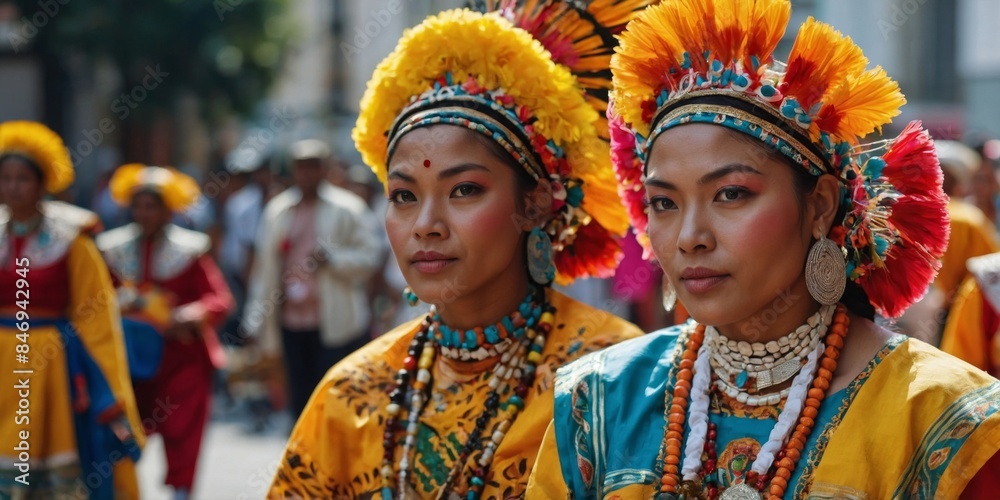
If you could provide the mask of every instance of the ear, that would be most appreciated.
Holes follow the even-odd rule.
[[[824,236],[829,232],[834,222],[841,199],[841,189],[837,178],[832,175],[826,174],[819,178],[815,187],[808,197],[808,212],[810,216],[807,227],[812,237],[818,239],[820,230]]]
[[[550,218],[552,213],[553,190],[550,182],[546,178],[538,181],[537,185],[532,189],[525,193],[523,201],[524,211],[520,226],[522,231],[529,231],[533,228],[545,224]]]

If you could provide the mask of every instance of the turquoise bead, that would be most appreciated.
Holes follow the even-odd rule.
[[[499,332],[498,328],[494,325],[491,325],[484,328],[484,336],[486,341],[491,344],[496,344],[500,341]]]
[[[470,483],[477,486],[484,486],[484,483],[482,479],[478,477],[474,476],[470,479]]]
[[[392,500],[393,496],[392,489],[387,487],[383,487],[381,490],[382,500]]]
[[[465,347],[470,350],[477,348],[478,344],[477,337],[473,330],[469,330],[465,332],[466,338]]]
[[[507,331],[512,333],[515,332],[516,328],[515,328],[513,323],[509,316],[502,318],[502,324]]]
[[[518,407],[519,409],[523,409],[524,405],[524,404],[523,400],[519,397],[515,395],[509,399],[509,403],[514,405]]]
[[[747,370],[742,370],[735,380],[737,387],[743,388],[746,384],[748,380],[749,376]]]

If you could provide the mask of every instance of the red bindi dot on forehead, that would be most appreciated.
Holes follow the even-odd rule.
[[[425,159],[423,162],[423,166],[428,169],[431,165],[431,161],[429,159]]]

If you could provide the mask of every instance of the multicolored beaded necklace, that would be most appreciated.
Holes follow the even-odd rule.
[[[524,401],[533,384],[537,365],[554,322],[556,310],[546,301],[544,289],[535,288],[517,310],[497,325],[498,342],[512,343],[502,353],[487,382],[490,392],[485,401],[484,407],[441,488],[438,498],[442,498],[462,473],[468,471],[468,490],[465,496],[471,500],[478,499],[484,487],[494,453],[524,406]],[[382,485],[381,496],[383,500],[409,498],[409,477],[421,414],[432,393],[431,372],[438,351],[443,349],[442,340],[455,341],[455,335],[440,333],[444,328],[436,311],[432,310],[424,319],[410,346],[389,397],[390,402],[386,407],[387,418],[383,441],[384,451],[381,470]],[[406,433],[401,456],[394,468],[395,451],[397,444],[396,433],[404,428]],[[468,330],[488,342],[484,328]],[[482,436],[492,421],[497,422],[488,440]],[[461,349],[478,348],[470,343],[462,345]],[[410,404],[404,418],[404,406],[408,399]],[[449,327],[447,332],[457,332]],[[507,397],[502,405],[501,397]]]
[[[842,304],[838,304],[829,330],[824,339],[824,347],[817,349],[818,361],[815,375],[809,385],[793,432],[776,455],[773,463],[763,474],[753,471],[747,472],[744,481],[721,491],[715,479],[716,461],[715,441],[717,437],[717,430],[714,424],[708,423],[698,480],[681,480],[682,445],[689,405],[693,398],[692,384],[696,363],[706,335],[706,327],[699,324],[686,342],[678,366],[677,378],[669,402],[663,448],[663,467],[660,492],[656,500],[671,500],[697,498],[718,498],[779,500],[783,497],[815,423],[820,406],[830,385],[850,322],[846,309]],[[790,401],[785,404],[789,410]]]

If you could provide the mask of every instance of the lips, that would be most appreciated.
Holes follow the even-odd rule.
[[[436,252],[430,251],[420,251],[413,255],[411,259],[411,266],[420,273],[435,273],[440,272],[459,259]]]
[[[681,274],[680,279],[681,283],[688,292],[692,294],[700,294],[708,292],[722,283],[730,277],[728,274],[707,268],[698,267],[696,268],[687,268]]]

